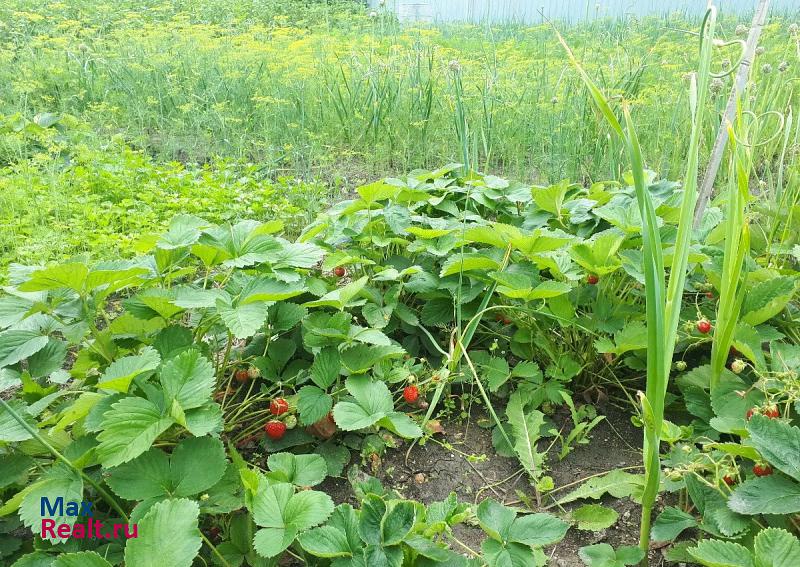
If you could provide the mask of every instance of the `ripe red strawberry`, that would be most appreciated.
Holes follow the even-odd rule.
[[[419,396],[419,391],[416,385],[409,385],[404,388],[403,392],[403,396],[406,402],[410,404],[414,404],[418,400]]]
[[[335,276],[339,278],[341,278],[345,276],[347,272],[346,273],[346,268],[342,266],[336,266],[333,271]]]
[[[599,282],[599,278],[597,275],[593,274],[589,274],[586,279],[587,283],[591,285],[595,285]]]
[[[713,292],[709,291],[707,292],[706,293],[706,297],[709,299],[714,299],[714,295]]]
[[[767,464],[756,464],[753,468],[753,473],[757,476],[761,477],[770,475],[774,472],[771,466]]]
[[[780,412],[777,406],[773,405],[766,408],[762,411],[763,415],[771,419],[775,419],[780,417]]]
[[[287,427],[282,421],[273,420],[266,423],[264,427],[267,436],[274,440],[278,440],[282,438],[286,431]]]
[[[281,415],[285,413],[289,410],[289,406],[285,399],[281,398],[276,398],[271,401],[270,405],[269,410],[271,414],[277,416]]]
[[[735,480],[732,476],[728,475],[723,476],[723,481],[727,486],[731,486],[735,484]]]
[[[701,334],[705,334],[709,333],[712,327],[709,321],[705,319],[702,319],[697,322],[696,327]]]
[[[495,315],[495,320],[499,322],[504,320],[504,316],[502,313],[498,312]]]
[[[748,420],[749,421],[756,412],[756,410],[755,408],[751,408],[747,410],[746,415],[746,420]]]
[[[504,325],[509,325],[513,322],[512,321],[510,318],[506,317],[504,317],[502,321]]]
[[[240,369],[235,372],[234,376],[237,382],[241,383],[245,383],[250,379],[250,375],[247,369]]]

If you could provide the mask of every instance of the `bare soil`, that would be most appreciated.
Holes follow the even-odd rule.
[[[580,502],[559,507],[554,504],[555,499],[577,487],[583,479],[618,468],[635,467],[641,463],[641,430],[632,425],[629,413],[608,406],[605,411],[606,418],[591,433],[591,442],[578,446],[562,460],[558,460],[558,444],[549,452],[548,473],[555,482],[556,490],[550,495],[542,496],[540,505],[535,502],[533,491],[517,460],[496,455],[489,430],[479,427],[474,419],[468,422],[443,422],[444,433],[436,435],[437,442],[429,442],[424,446],[414,446],[409,453],[407,445],[388,450],[376,471],[369,465],[360,467],[367,473],[378,477],[386,487],[395,490],[405,497],[427,503],[445,499],[452,491],[457,494],[460,501],[476,503],[488,497],[510,505],[525,507],[523,501],[532,502],[536,510],[546,510],[568,519],[569,510],[584,504]],[[639,535],[639,506],[628,499],[606,497],[600,502],[617,510],[619,518],[615,525],[599,532],[583,531],[572,526],[564,540],[546,551],[550,558],[549,565],[561,567],[580,567],[584,565],[578,557],[579,547],[604,542],[613,546],[637,544]],[[329,493],[335,501],[358,504],[346,479],[328,479],[319,489]],[[485,535],[478,527],[457,526],[455,535],[466,547],[478,551]],[[569,415],[559,411],[553,418],[556,425],[570,427]],[[650,566],[666,565],[659,550],[651,550]],[[551,439],[541,441],[540,451],[546,449]],[[453,550],[466,553],[466,549],[456,545]]]

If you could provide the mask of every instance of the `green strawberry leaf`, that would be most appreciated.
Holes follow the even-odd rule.
[[[163,365],[160,376],[160,380],[163,387],[168,406],[173,400],[178,402],[184,411],[202,406],[210,399],[215,383],[214,371],[211,363],[196,350],[192,349],[184,352],[170,359]]]
[[[793,567],[800,564],[800,540],[785,530],[776,528],[766,528],[758,533],[754,541],[755,567]]]
[[[256,524],[261,527],[254,537],[254,547],[258,554],[264,557],[275,557],[292,544],[298,534],[322,523],[330,516],[334,508],[333,503],[329,496],[321,492],[309,490],[295,494],[295,488],[289,483],[262,483],[253,499],[252,508]]]
[[[572,517],[577,523],[578,529],[584,530],[597,531],[605,529],[614,524],[618,518],[618,513],[613,509],[597,504],[585,505],[579,508],[572,513]]]
[[[109,468],[131,460],[148,450],[156,439],[174,423],[173,418],[166,416],[151,402],[143,398],[133,397],[128,397],[114,403],[111,409],[103,415],[102,430],[97,438],[100,442],[96,449],[96,455],[105,468]]]
[[[138,537],[128,540],[125,549],[125,564],[130,566],[169,565],[173,567],[190,567],[200,549],[202,542],[198,524],[199,508],[197,503],[187,499],[175,499],[156,503],[138,523]]]
[[[153,373],[162,361],[158,353],[153,347],[145,347],[140,354],[121,358],[111,363],[100,378],[97,385],[98,389],[127,393],[131,383],[135,378],[147,376]]]
[[[301,387],[298,393],[297,406],[301,425],[310,425],[315,423],[326,416],[330,412],[333,405],[333,398],[323,390],[315,386],[308,386]]]
[[[753,562],[751,553],[747,548],[739,544],[732,542],[719,540],[707,539],[701,541],[694,547],[687,548],[689,553],[698,563],[707,567],[753,567]]]
[[[314,486],[322,482],[327,475],[327,467],[325,459],[321,456],[316,454],[308,454],[296,455],[284,452],[271,454],[267,461],[270,471],[267,476],[278,481],[290,483],[302,487]]]
[[[784,421],[768,418],[762,415],[757,414],[752,416],[747,425],[747,429],[750,435],[749,442],[761,455],[765,460],[778,469],[800,482],[800,428],[790,425]]]

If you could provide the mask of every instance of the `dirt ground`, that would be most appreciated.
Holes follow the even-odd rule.
[[[519,492],[531,499],[533,492],[516,459],[500,457],[494,451],[489,430],[477,426],[473,421],[469,423],[443,422],[444,433],[435,436],[441,443],[429,442],[423,447],[415,446],[406,459],[407,445],[387,451],[376,474],[386,487],[395,489],[405,497],[427,503],[446,498],[452,492],[456,492],[460,501],[477,503],[489,496],[506,504],[521,505]],[[558,497],[577,487],[582,479],[618,468],[640,465],[642,431],[632,425],[628,413],[609,407],[605,411],[606,418],[591,433],[591,443],[577,446],[563,461],[558,461],[558,449],[551,451],[548,460],[549,474],[554,480],[557,492],[551,497],[543,496],[540,509],[546,509]],[[582,531],[573,526],[564,540],[546,551],[550,559],[548,565],[560,567],[580,567],[584,564],[577,556],[580,547],[597,543],[608,543],[612,545],[635,545],[639,540],[639,506],[627,499],[619,500],[607,497],[600,502],[617,510],[619,518],[615,525],[599,532]],[[319,489],[329,493],[337,502],[350,502],[357,506],[347,480],[329,478]],[[471,549],[479,550],[484,534],[480,529],[468,526],[457,526],[456,537]],[[665,565],[660,551],[651,551],[651,566]],[[557,425],[570,421],[568,414],[559,413],[552,418]],[[586,502],[565,505],[565,512]],[[560,508],[553,506],[547,511],[559,514]],[[454,551],[465,551],[454,546]]]

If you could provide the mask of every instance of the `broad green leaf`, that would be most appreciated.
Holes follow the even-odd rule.
[[[282,482],[286,482],[303,487],[315,486],[323,481],[327,475],[327,467],[325,459],[321,456],[316,454],[306,454],[296,455],[289,453],[283,452],[271,454],[267,461],[270,472],[268,476]]]
[[[340,359],[343,367],[353,374],[361,374],[369,370],[379,362],[388,358],[397,358],[404,354],[405,350],[401,347],[390,345],[386,346],[374,345],[358,344],[344,349],[340,353]]]
[[[776,528],[766,528],[758,533],[754,541],[755,567],[792,567],[800,565],[800,540],[785,530]]]
[[[605,529],[614,524],[618,518],[618,513],[613,509],[597,504],[583,505],[572,513],[572,517],[577,523],[578,529],[585,530],[597,531]]]
[[[268,312],[268,305],[263,302],[256,302],[231,306],[218,299],[216,306],[217,312],[224,323],[231,333],[238,339],[245,339],[251,337],[257,333],[267,320]]]
[[[252,508],[256,524],[262,527],[255,535],[254,546],[257,552],[264,557],[275,557],[293,542],[297,534],[323,523],[331,514],[334,508],[332,500],[325,493],[309,490],[295,494],[293,485],[286,483],[273,483],[266,486],[263,482],[253,500]]]
[[[200,229],[208,225],[206,221],[191,215],[182,214],[174,216],[170,222],[168,231],[162,234],[156,244],[158,248],[169,250],[189,247],[197,242],[201,234]]]
[[[654,541],[670,541],[674,539],[685,530],[697,526],[697,521],[694,516],[676,507],[669,506],[665,508],[658,517],[653,525],[651,532],[651,536]]]
[[[299,535],[298,540],[305,551],[317,557],[330,558],[351,556],[356,550],[349,547],[348,541],[345,533],[329,525],[325,525],[311,530]]]
[[[28,330],[10,330],[0,334],[0,368],[13,365],[33,355],[45,347],[49,341],[48,337],[36,331]]]
[[[337,349],[332,347],[327,347],[322,349],[315,357],[311,369],[311,378],[318,387],[324,390],[331,386],[335,382],[339,376],[341,365],[341,361],[339,353]]]
[[[603,476],[595,477],[589,479],[578,488],[564,496],[557,501],[562,504],[585,498],[594,499],[598,499],[607,493],[616,498],[624,498],[635,494],[640,491],[643,484],[643,480],[641,475],[634,475],[621,470],[616,469]]]
[[[42,479],[31,485],[31,490],[25,494],[19,508],[19,516],[23,523],[35,534],[41,534],[42,522],[43,517],[41,513],[42,505],[42,499],[46,498],[52,507],[58,497],[63,498],[64,503],[71,501],[83,501],[83,480],[77,472],[62,463],[56,463],[45,473]],[[58,524],[64,524],[73,525],[78,518],[75,516],[66,515],[49,517]],[[61,538],[48,536],[47,539],[54,543],[63,542]]]
[[[167,401],[177,400],[183,410],[197,408],[205,404],[210,398],[214,388],[214,371],[211,363],[196,350],[192,349],[184,352],[167,361],[162,368],[160,378]]]
[[[364,554],[364,563],[365,567],[369,566],[394,567],[402,567],[404,558],[403,549],[399,546],[368,545],[365,549]]]
[[[151,347],[146,347],[137,355],[127,356],[119,359],[111,363],[100,378],[97,385],[99,389],[127,393],[131,383],[136,377],[148,375],[153,372],[159,365],[161,361],[160,357],[157,351]]]
[[[113,404],[111,409],[104,414],[102,424],[103,431],[96,437],[100,442],[96,449],[96,455],[105,468],[109,468],[131,460],[148,450],[159,435],[168,429],[175,422],[172,418],[164,415],[152,402],[143,398],[133,397],[127,397]]]
[[[34,379],[38,379],[46,377],[62,369],[66,360],[67,350],[67,343],[59,339],[55,339],[51,337],[43,348],[28,358],[27,363],[28,371]]]
[[[516,543],[503,543],[494,539],[485,539],[481,546],[483,557],[489,567],[540,567],[545,564],[537,560],[536,555],[529,546]]]
[[[647,330],[643,322],[639,321],[633,321],[625,326],[614,334],[613,343],[606,338],[602,338],[595,341],[595,347],[599,353],[610,353],[619,356],[627,352],[637,350],[641,350],[647,348]]]
[[[245,305],[256,302],[265,302],[282,301],[300,295],[306,291],[305,287],[301,282],[288,283],[261,276],[248,282],[241,294],[239,301],[239,305]]]
[[[745,323],[753,326],[758,325],[770,319],[784,309],[793,296],[796,284],[794,279],[789,277],[775,277],[757,284],[748,292],[741,309],[742,316],[741,320]]]
[[[536,478],[541,474],[544,455],[538,452],[537,443],[540,437],[540,431],[544,421],[544,414],[537,410],[525,411],[524,403],[520,394],[516,393],[510,397],[506,410],[508,421],[512,428],[514,441],[513,448],[523,466],[531,477]]]
[[[382,519],[381,524],[381,542],[383,546],[391,546],[399,544],[409,533],[413,527],[416,519],[416,507],[414,503],[410,501],[400,501],[391,505],[389,509]]]
[[[111,563],[93,551],[82,551],[84,552],[67,553],[59,555],[52,564],[51,567],[112,567]]]
[[[333,403],[333,398],[323,390],[315,386],[304,386],[298,391],[297,406],[301,425],[310,425],[315,423],[326,416],[331,410]]]
[[[149,567],[155,565],[169,565],[173,567],[190,567],[200,549],[202,542],[198,526],[199,507],[197,503],[186,499],[163,501],[155,504],[138,524],[138,537],[128,540],[125,547],[125,565],[131,567]]]
[[[411,547],[415,552],[421,556],[438,562],[445,563],[456,560],[453,552],[443,545],[425,537],[420,535],[410,535],[405,538],[404,543]]]
[[[380,496],[373,494],[367,494],[361,503],[361,508],[358,526],[358,532],[364,543],[371,545],[380,545],[382,540],[382,522],[387,510],[386,502]]]
[[[304,243],[294,243],[288,242],[282,239],[277,239],[280,246],[277,250],[271,250],[265,256],[267,261],[273,265],[273,268],[311,268],[320,262],[324,255],[324,250],[314,244]]]
[[[34,271],[27,281],[18,286],[18,290],[27,292],[66,288],[79,292],[83,290],[89,271],[87,265],[77,262],[56,265]]]
[[[7,453],[0,456],[0,491],[11,484],[18,484],[23,481],[27,476],[27,472],[34,463],[31,457],[20,453]]]
[[[439,276],[444,277],[465,271],[478,270],[497,270],[500,266],[500,262],[496,259],[482,254],[474,253],[452,255],[448,260],[443,263]]]
[[[33,437],[29,431],[19,423],[18,418],[20,418],[30,427],[36,431],[37,425],[33,417],[28,411],[28,407],[22,400],[16,399],[12,399],[4,403],[7,405],[0,405],[0,441],[5,442],[16,442],[28,440]]]
[[[559,296],[567,293],[572,290],[572,286],[566,283],[552,280],[547,280],[540,283],[527,294],[524,299],[531,301],[542,299],[547,299]]]
[[[753,447],[732,442],[726,443],[709,443],[705,445],[705,448],[719,450],[731,455],[742,457],[753,461],[757,461],[761,459],[761,456],[757,450]]]
[[[376,423],[385,416],[385,413],[371,414],[359,405],[351,402],[338,402],[334,408],[333,413],[334,419],[337,425],[342,429],[346,431],[354,431],[368,427]]]
[[[176,305],[175,306],[176,292],[174,289],[154,288],[149,288],[128,299],[123,301],[123,305],[131,314],[140,319],[148,320],[159,317],[166,321],[184,310]]]
[[[354,376],[348,378],[345,382],[345,386],[347,390],[357,403],[367,410],[370,414],[387,413],[394,410],[390,391],[383,381],[375,381],[363,376]]]
[[[508,541],[525,544],[531,546],[542,546],[554,544],[562,540],[570,526],[566,522],[550,514],[542,513],[535,513],[517,517],[513,522],[507,534]]]
[[[791,514],[800,512],[800,484],[779,474],[775,474],[765,477],[759,477],[748,480],[737,487],[729,498],[728,505],[730,509],[738,513],[747,515],[766,514]]]
[[[151,448],[140,456],[128,462],[111,469],[106,481],[109,486],[120,498],[135,501],[156,497],[166,496],[170,489],[170,465],[168,455],[160,449]]]
[[[747,424],[747,429],[750,435],[749,442],[761,455],[765,460],[778,469],[800,482],[800,428],[790,425],[782,420],[772,419],[756,413]]]
[[[538,207],[560,218],[563,207],[564,200],[568,191],[574,186],[564,179],[563,181],[546,187],[536,186],[532,187],[531,191],[533,199]]]
[[[199,437],[211,434],[215,435],[221,432],[223,416],[221,407],[213,401],[209,401],[200,407],[188,410],[184,414],[186,422],[184,426],[193,435]]]
[[[644,552],[637,547],[629,546],[620,546],[616,551],[610,544],[604,543],[580,547],[578,554],[579,558],[589,567],[621,567],[638,564],[644,556]]]
[[[188,438],[181,441],[173,451],[170,460],[171,494],[177,497],[192,496],[199,494],[211,488],[221,479],[227,466],[224,447],[219,439],[206,436]],[[198,466],[199,462],[203,466]]]
[[[328,293],[319,299],[304,303],[304,307],[316,307],[329,306],[337,309],[342,310],[360,293],[368,281],[368,277],[365,276],[340,288],[338,288]]]
[[[4,329],[22,321],[28,315],[31,308],[34,304],[33,300],[26,297],[20,297],[13,295],[7,295],[0,298],[0,329]]]
[[[211,308],[216,306],[217,301],[230,302],[230,295],[223,290],[215,288],[209,289],[205,289],[189,286],[182,286],[175,289],[175,298],[173,302],[176,306],[186,309]]]
[[[333,410],[334,418],[338,426],[344,430],[351,431],[368,427],[376,423],[394,410],[391,394],[385,383],[381,381],[374,381],[364,376],[351,376],[345,383],[347,390],[354,399],[355,403],[347,401],[337,403]]]
[[[577,263],[590,272],[602,276],[610,273],[621,267],[621,260],[618,254],[619,249],[625,239],[625,235],[614,230],[609,230],[596,234],[589,240],[573,245],[570,251],[570,255]]]
[[[392,411],[386,414],[386,416],[378,422],[379,425],[406,439],[417,438],[422,436],[422,431],[415,421],[405,413]]]
[[[697,546],[688,548],[689,554],[702,565],[709,567],[753,567],[752,557],[748,549],[739,544],[733,542],[718,540],[706,539],[699,542]]]
[[[477,517],[481,527],[491,538],[500,541],[505,541],[513,524],[516,517],[516,512],[512,509],[501,504],[492,499],[486,499],[477,507]]]

